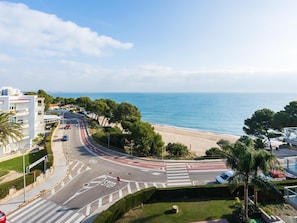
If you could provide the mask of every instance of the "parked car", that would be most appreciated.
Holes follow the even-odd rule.
[[[273,170],[269,171],[270,176],[273,178],[280,178],[285,179],[286,177],[286,175],[284,171],[278,170]]]
[[[7,219],[6,221],[6,214],[4,212],[0,211],[0,223],[6,223]]]
[[[68,141],[68,135],[64,135],[62,139],[62,141]]]
[[[234,176],[234,172],[231,170],[227,171],[226,171],[222,173],[216,177],[216,182],[221,184],[228,183],[228,182],[230,179],[230,178]]]

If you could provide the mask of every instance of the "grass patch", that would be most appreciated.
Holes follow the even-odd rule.
[[[10,172],[6,170],[1,170],[0,168],[0,177],[1,177],[6,175]]]
[[[22,173],[23,171],[23,156],[19,156],[12,159],[1,162],[0,163],[0,170],[3,171],[7,171],[7,173],[11,170],[13,170]],[[46,155],[46,150],[41,150],[41,151],[34,153],[30,153],[25,155],[25,163],[26,167],[42,157]],[[39,169],[42,171],[43,171],[42,162],[41,165],[35,166],[37,167],[32,169]]]
[[[143,207],[135,208],[127,213],[119,220],[115,223],[155,223],[160,222],[164,223],[189,222],[201,221],[206,220],[227,219],[231,223],[233,223],[231,215],[234,208],[234,199],[230,200],[205,200],[186,202],[168,202],[154,203],[144,204]],[[172,205],[178,205],[179,209],[179,213],[176,214],[172,213]]]

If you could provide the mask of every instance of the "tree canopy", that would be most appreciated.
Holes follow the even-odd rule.
[[[162,148],[164,147],[164,143],[160,134],[156,133],[152,125],[146,122],[137,121],[132,124],[131,123],[130,129],[131,133],[129,137],[129,145],[132,141],[134,145],[133,149],[135,153],[141,156],[159,156],[162,152]]]
[[[166,145],[166,150],[171,156],[178,157],[184,157],[188,155],[189,155],[189,151],[187,147],[187,146],[184,145],[180,143],[168,143],[167,147]]]
[[[244,122],[245,126],[243,128],[244,132],[249,135],[253,135],[258,137],[261,136],[268,136],[268,130],[272,128],[274,112],[272,110],[268,109],[264,108],[266,109],[263,109],[255,111],[251,118],[246,119]]]

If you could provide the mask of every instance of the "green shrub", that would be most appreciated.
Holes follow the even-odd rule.
[[[9,190],[12,186],[13,185],[9,183],[11,182],[6,182],[1,184],[0,185],[0,199],[2,199],[6,197],[9,193]]]
[[[110,148],[119,152],[125,152],[124,149],[124,144],[126,135],[119,132],[115,129],[116,130],[106,133],[105,133],[100,129],[101,130],[97,130],[96,133],[92,134],[92,138],[98,143],[106,147],[108,146],[108,136],[109,138],[109,144]]]
[[[167,188],[160,188],[156,190],[156,191],[151,198],[151,202],[162,201],[182,201],[191,199],[204,198],[221,198],[232,197],[233,195],[230,191],[228,185],[218,184],[214,184],[212,185],[202,185],[190,187]]]
[[[221,149],[220,149],[216,147],[213,147],[211,148],[207,150],[206,150],[205,154],[207,157],[216,158],[224,158],[224,156]]]

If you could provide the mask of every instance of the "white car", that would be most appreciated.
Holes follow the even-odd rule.
[[[231,169],[230,171],[226,171],[216,177],[216,182],[221,184],[228,183],[229,179],[234,176],[234,173]]]

